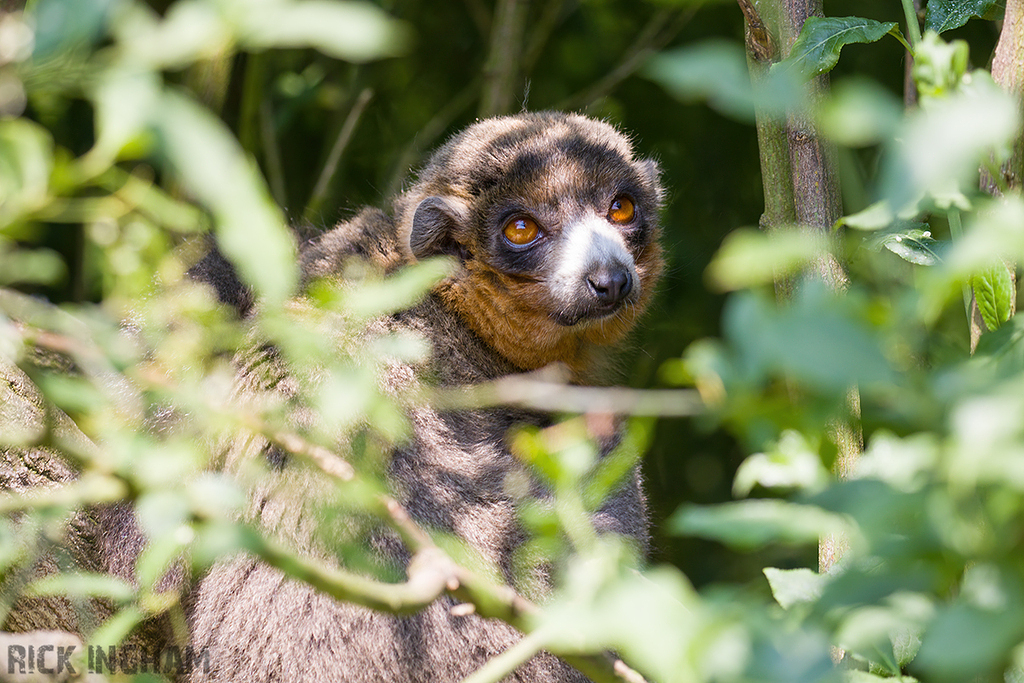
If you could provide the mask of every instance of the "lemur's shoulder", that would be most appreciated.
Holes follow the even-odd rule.
[[[355,258],[362,259],[379,268],[385,273],[390,273],[412,261],[410,252],[400,241],[396,221],[386,213],[374,207],[363,208],[355,217],[341,223],[331,230],[308,242],[301,248],[301,263],[303,275],[306,281],[322,277],[335,276],[342,273],[346,261]]]

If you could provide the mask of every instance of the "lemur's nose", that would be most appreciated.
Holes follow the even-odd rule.
[[[632,288],[632,278],[628,269],[619,265],[611,267],[601,267],[591,272],[587,277],[587,282],[591,290],[600,302],[607,304],[612,304],[620,302],[628,295]]]

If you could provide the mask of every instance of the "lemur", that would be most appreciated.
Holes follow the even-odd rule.
[[[411,187],[394,201],[392,214],[368,208],[303,248],[301,258],[306,279],[337,277],[349,259],[360,256],[388,272],[439,253],[450,256],[458,265],[421,303],[388,319],[385,328],[414,330],[429,339],[433,350],[424,368],[396,367],[395,378],[414,373],[442,386],[460,385],[563,363],[578,384],[599,381],[600,355],[625,336],[650,301],[662,268],[658,221],[663,192],[656,163],[636,157],[629,140],[609,125],[580,115],[545,112],[487,119],[473,124],[435,152]],[[335,601],[247,556],[218,565],[198,585],[190,615],[193,644],[213,654],[212,671],[195,670],[193,681],[241,681],[458,682],[518,640],[520,634],[502,622],[452,614],[453,598],[443,597],[416,615],[400,618]],[[516,514],[522,501],[509,492],[506,479],[525,470],[508,449],[507,434],[515,423],[542,424],[549,418],[510,408],[447,411],[419,408],[412,410],[413,440],[391,454],[387,476],[398,499],[422,526],[460,536],[515,583],[512,555],[524,539]],[[646,548],[647,518],[639,474],[635,471],[593,520],[597,530],[629,535]],[[281,496],[263,489],[255,494],[254,513],[269,528],[291,527],[291,502],[308,483],[298,474]],[[519,668],[509,681],[585,681],[584,676],[550,655],[541,654]],[[259,453],[259,443],[227,458],[238,463]],[[221,294],[238,300],[230,286],[220,281]],[[402,549],[381,550],[404,559]]]
[[[374,323],[378,332],[412,330],[432,344],[428,360],[420,365],[395,361],[385,381],[395,385],[422,382],[455,387],[562,363],[576,384],[604,382],[602,357],[631,329],[652,298],[663,264],[658,237],[663,192],[656,163],[636,156],[628,139],[608,124],[578,115],[545,111],[481,120],[453,137],[432,156],[409,188],[393,202],[391,213],[369,208],[302,247],[300,256],[305,282],[340,277],[352,258],[362,258],[388,273],[434,255],[449,255],[456,267],[418,305]],[[211,653],[210,669],[195,667],[190,681],[399,683],[458,682],[518,641],[521,635],[503,622],[453,613],[454,599],[445,595],[417,614],[398,617],[338,602],[248,555],[223,561],[198,580],[185,601],[193,646]],[[526,500],[549,495],[510,451],[507,434],[515,424],[546,425],[550,417],[510,407],[442,411],[421,406],[408,408],[413,436],[390,454],[385,475],[394,496],[422,527],[458,537],[499,570],[507,582],[525,592],[548,577],[517,577],[514,554],[526,539],[516,514]],[[324,492],[323,474],[295,462],[259,438],[241,438],[227,450],[225,468],[236,471],[257,460],[269,462],[267,479],[253,490],[249,517],[297,547],[322,559],[334,556],[310,537],[307,503]],[[632,537],[642,553],[647,545],[647,516],[639,472],[634,470],[592,520],[597,531]],[[583,682],[587,678],[556,658],[543,652],[518,668],[507,680],[539,682]],[[254,302],[215,254],[192,273],[215,287],[221,299],[247,310]],[[369,539],[378,554],[401,565],[409,556],[398,540],[384,533]],[[263,382],[242,361],[239,380],[241,394]],[[611,436],[601,443],[605,453],[615,444]],[[526,479],[528,491],[507,484]],[[137,554],[138,542],[122,544]]]

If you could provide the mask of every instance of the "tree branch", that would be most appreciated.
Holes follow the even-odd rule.
[[[373,89],[365,88],[360,92],[348,113],[340,129],[334,144],[331,149],[312,192],[310,199],[304,212],[304,218],[309,221],[320,209],[328,191],[330,182],[336,173],[342,156],[353,135],[357,125],[373,96]]]
[[[591,86],[567,98],[558,104],[555,108],[567,110],[585,109],[598,99],[610,93],[613,89],[643,66],[649,57],[666,46],[690,20],[695,14],[699,7],[694,6],[684,10],[661,9],[657,12],[643,28],[618,65]]]
[[[499,0],[492,25],[489,55],[485,64],[483,74],[484,81],[479,116],[486,117],[504,114],[510,111],[519,71],[519,65],[521,60],[523,37],[530,0]]]

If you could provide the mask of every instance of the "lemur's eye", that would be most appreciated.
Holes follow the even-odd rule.
[[[512,244],[518,246],[525,246],[535,241],[540,236],[540,230],[536,221],[528,217],[519,217],[509,220],[502,231],[506,239]]]
[[[612,222],[619,224],[626,224],[632,221],[635,215],[635,207],[633,201],[625,195],[618,195],[612,202],[609,208],[608,217]]]

